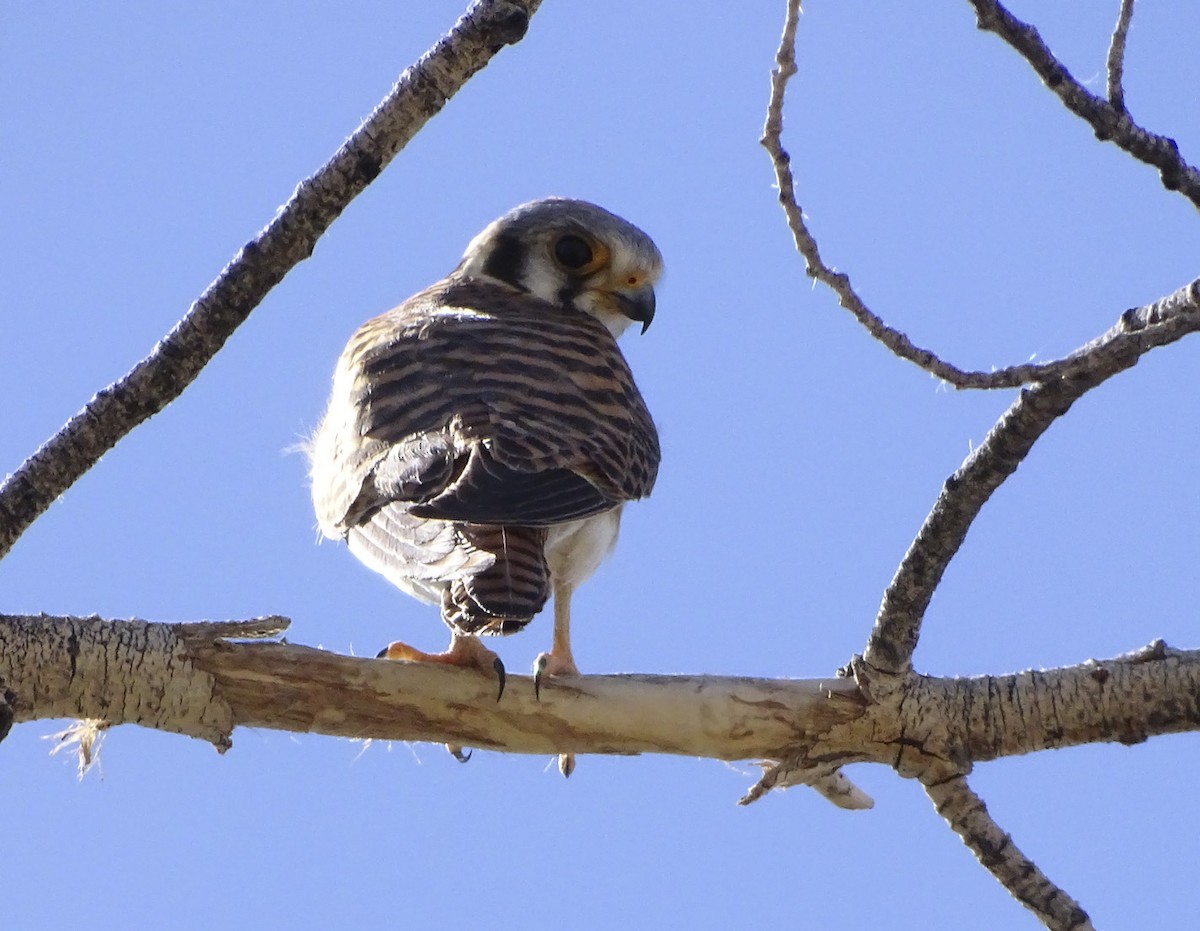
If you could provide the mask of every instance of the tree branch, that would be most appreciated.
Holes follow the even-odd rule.
[[[1101,742],[1138,743],[1151,736],[1200,730],[1200,651],[1178,651],[1157,640],[1145,648],[1105,661],[1092,660],[1072,666],[995,676],[936,677],[884,674],[856,662],[854,672],[865,707],[861,714],[849,716],[823,732],[809,730],[809,738],[769,766],[742,802],[752,802],[771,789],[806,784],[817,788],[838,767],[851,762],[874,762],[889,765],[903,776],[929,782],[969,771],[973,764],[1016,755]]]
[[[1162,185],[1169,191],[1179,191],[1200,209],[1200,172],[1183,159],[1174,140],[1148,131],[1136,124],[1122,106],[1110,103],[1086,90],[1053,54],[1033,26],[1016,18],[997,0],[969,0],[975,9],[979,28],[996,34],[1020,54],[1067,108],[1090,125],[1099,140],[1112,142],[1134,157],[1158,169]]]
[[[442,106],[505,45],[519,42],[541,0],[478,0],[439,42],[403,73],[394,88],[324,166],[298,186],[294,194],[255,239],[245,245],[151,353],[122,378],[97,394],[0,486],[0,559],[47,508],[126,434],[177,398],[265,296],[295,265],[309,256],[322,233]]]
[[[1107,59],[1107,92],[1109,101],[1115,110],[1123,113],[1127,111],[1124,98],[1123,80],[1125,53],[1134,0],[1121,0],[1118,18],[1111,39]]]
[[[128,722],[201,738],[225,750],[237,726],[362,738],[448,743],[515,753],[675,754],[725,760],[758,759],[773,761],[744,801],[752,801],[770,789],[807,783],[844,808],[865,808],[872,803],[837,770],[848,762],[878,762],[927,781],[930,773],[964,772],[976,761],[1095,742],[1136,743],[1154,735],[1200,730],[1200,651],[1171,651],[1161,641],[1128,655],[1059,669],[970,678],[901,677],[897,688],[885,689],[875,679],[783,680],[709,676],[595,675],[551,680],[536,700],[530,677],[512,675],[502,701],[496,702],[493,683],[472,670],[351,657],[284,643],[233,643],[224,637],[268,636],[286,626],[286,618],[266,618],[222,624],[167,624],[44,616],[0,616],[0,681],[6,682],[14,722],[66,717],[93,720],[101,728]]]
[[[229,735],[236,723],[232,709],[217,691],[214,679],[192,663],[187,644],[174,625],[134,621],[110,622],[95,618],[66,618],[0,615],[0,678],[9,688],[14,723],[35,717],[93,719],[111,724],[132,723],[205,739],[223,751],[230,745]],[[287,628],[285,618],[272,617],[246,621],[197,625],[198,636],[269,636]]]
[[[847,679],[779,681],[738,677],[615,675],[554,679],[544,684],[538,701],[530,677],[510,675],[502,702],[496,700],[494,683],[475,672],[440,665],[357,658],[285,643],[231,643],[218,637],[268,631],[280,618],[238,623],[237,628],[62,617],[0,615],[0,676],[15,696],[14,721],[69,717],[137,724],[200,737],[224,749],[236,725],[348,737],[452,743],[515,753],[668,753],[728,760],[778,756],[795,744],[863,712],[855,684]],[[167,699],[168,692],[188,700]],[[209,702],[218,710],[202,712]]]
[[[868,666],[896,674],[909,668],[924,614],[944,571],[960,547],[974,519],[994,491],[1013,473],[1045,430],[1085,392],[1136,363],[1142,354],[1200,329],[1200,278],[1157,302],[1125,312],[1111,330],[1071,354],[1072,375],[1025,389],[989,432],[981,444],[948,479],[885,592],[877,618],[862,657]]]
[[[1019,901],[1036,914],[1050,931],[1091,931],[1093,926],[1088,915],[1073,898],[1055,884],[1016,846],[1011,837],[1000,828],[988,812],[986,805],[972,790],[962,775],[925,785],[926,791],[939,813],[990,873]]]
[[[1089,344],[1061,359],[1043,363],[1025,363],[988,372],[964,370],[943,360],[932,351],[915,345],[904,333],[889,325],[869,308],[855,290],[847,274],[835,271],[825,263],[796,198],[794,175],[791,170],[790,156],[782,144],[783,110],[787,85],[796,72],[795,42],[800,10],[799,0],[788,0],[784,28],[771,79],[771,93],[761,143],[769,153],[775,173],[779,199],[797,250],[805,260],[806,274],[830,288],[840,302],[871,335],[896,355],[959,389],[1001,389],[1060,379],[1071,379],[1090,372],[1104,361],[1090,355],[1096,344]],[[1111,331],[1098,341],[1113,341],[1118,334]],[[1121,353],[1125,348],[1114,343],[1108,351]]]

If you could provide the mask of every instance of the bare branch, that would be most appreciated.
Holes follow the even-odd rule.
[[[997,0],[970,0],[976,11],[979,28],[997,34],[1026,60],[1050,90],[1057,95],[1066,107],[1089,124],[1100,141],[1111,141],[1124,151],[1159,170],[1161,182],[1167,190],[1179,191],[1200,209],[1200,172],[1183,159],[1174,140],[1145,130],[1134,122],[1125,110],[1087,91],[1052,53],[1034,27],[1016,18]]]
[[[913,752],[934,763],[964,769],[968,764],[1017,755],[1100,742],[1139,743],[1151,736],[1200,730],[1200,651],[1170,649],[1160,640],[1139,650],[1107,660],[1092,660],[1071,666],[1000,675],[956,678],[915,677],[906,685],[897,723],[905,736],[904,753]],[[896,759],[896,769],[923,776],[922,761],[911,765],[903,756]],[[870,676],[859,683],[868,699],[874,699]]]
[[[1127,111],[1124,98],[1123,80],[1125,52],[1129,28],[1133,11],[1134,0],[1122,0],[1118,17],[1111,40],[1107,58],[1107,92],[1109,101],[1115,110],[1123,113]]]
[[[1149,349],[1168,344],[1200,328],[1200,278],[1153,304],[1125,312],[1113,329],[1070,355],[1070,375],[1024,390],[988,433],[981,444],[945,483],[930,512],[888,586],[862,658],[868,665],[892,674],[908,670],[918,637],[920,625],[933,593],[949,563],[961,545],[970,526],[989,497],[1020,464],[1041,434],[1085,392],[1134,364]]]
[[[1047,750],[1103,742],[1135,744],[1151,736],[1200,730],[1200,651],[1179,651],[1157,640],[1146,647],[1105,661],[1093,660],[1067,667],[994,676],[940,677],[884,674],[856,662],[853,670],[865,704],[863,712],[797,744],[791,754],[763,764],[763,776],[741,801],[746,805],[772,789],[804,784],[823,792],[821,784],[836,768],[855,761],[889,764],[899,775],[929,783],[969,771],[974,763]],[[844,807],[860,807],[831,798]]]
[[[497,702],[494,683],[476,672],[431,664],[356,658],[284,643],[235,643],[212,639],[213,625],[185,625],[44,616],[0,617],[0,678],[9,683],[15,722],[57,717],[92,718],[112,724],[131,723],[197,736],[226,748],[235,725],[351,737],[439,742],[519,753],[669,753],[729,760],[781,756],[794,744],[862,713],[864,706],[854,683],[846,679],[778,681],[738,677],[615,675],[554,679],[544,684],[537,700],[531,677],[510,675],[502,701]]]
[[[989,813],[985,804],[972,790],[962,775],[925,785],[926,791],[939,813],[992,875],[1019,901],[1036,914],[1051,931],[1089,931],[1094,928],[1089,917],[1076,901],[1054,883],[1016,846],[1011,837],[999,827]]]
[[[1086,355],[1092,344],[1062,359],[1041,363],[1025,363],[988,372],[963,370],[943,360],[932,351],[915,345],[904,333],[888,325],[868,307],[855,290],[847,274],[835,271],[825,263],[796,198],[794,177],[790,165],[790,156],[782,144],[783,112],[786,89],[790,78],[796,74],[795,40],[800,10],[799,0],[789,0],[783,33],[771,79],[771,93],[761,143],[770,155],[775,172],[779,198],[797,249],[805,261],[807,275],[828,287],[837,295],[840,305],[851,313],[870,334],[895,354],[959,389],[990,389],[1009,388],[1061,378],[1072,378],[1094,366],[1097,360]]]
[[[229,735],[236,721],[231,708],[216,690],[215,680],[192,663],[188,642],[178,634],[176,625],[132,621],[112,622],[94,618],[57,618],[44,615],[8,617],[0,614],[0,681],[7,683],[15,722],[26,720],[35,708],[37,717],[91,719],[111,723],[134,723],[205,739],[224,751],[230,744]],[[245,637],[256,631],[277,632],[287,627],[287,618],[272,617],[246,621],[197,625],[197,632]]]
[[[847,762],[879,762],[906,776],[933,782],[932,774],[964,772],[976,761],[1094,742],[1134,743],[1159,734],[1200,731],[1200,651],[1172,651],[1160,642],[1115,659],[1003,676],[963,678],[901,676],[896,688],[880,688],[878,673],[855,680],[778,680],[709,676],[596,675],[553,680],[536,699],[530,677],[512,676],[502,700],[497,702],[493,682],[471,670],[350,657],[286,643],[233,643],[213,637],[279,627],[283,618],[218,624],[164,624],[84,618],[0,616],[0,670],[15,723],[66,716],[94,722],[66,736],[95,735],[116,724],[131,723],[198,737],[226,750],[237,726],[362,738],[434,742],[517,753],[674,754],[725,760],[760,759],[765,772],[742,802],[753,801],[771,789],[806,784],[842,808],[867,809],[873,803],[839,771]]]
[[[854,289],[847,274],[833,271],[821,258],[817,243],[808,228],[801,208],[796,201],[794,177],[790,165],[790,155],[782,145],[783,111],[787,83],[796,74],[795,41],[800,12],[800,0],[788,0],[784,27],[771,78],[771,93],[761,143],[769,154],[775,171],[779,201],[784,211],[797,249],[806,261],[806,274],[828,287],[837,295],[840,305],[851,313],[868,332],[895,354],[958,387],[991,387],[978,380],[996,377],[980,373],[966,373],[944,362],[930,351],[914,345],[905,334],[889,326],[868,308]]]
[[[404,73],[388,95],[324,166],[298,186],[294,194],[256,238],[245,245],[152,352],[121,379],[104,389],[0,485],[0,559],[41,513],[134,427],[155,414],[181,394],[234,331],[289,270],[310,255],[318,238],[351,202],[445,103],[504,46],[520,41],[541,0],[478,0],[441,40]]]

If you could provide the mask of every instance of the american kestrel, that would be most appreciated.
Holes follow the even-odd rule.
[[[453,637],[447,652],[429,655],[397,641],[379,654],[388,658],[476,666],[504,682],[503,664],[476,636],[518,632],[542,609],[551,592],[555,599],[553,645],[534,662],[536,690],[544,677],[578,673],[569,642],[570,598],[615,545],[623,504],[650,494],[661,457],[656,430],[615,338],[633,321],[648,327],[656,311],[653,286],[661,273],[662,258],[651,238],[630,223],[590,202],[552,197],[519,206],[491,224],[470,242],[460,264],[447,277],[357,329],[337,363],[329,407],[310,444],[312,496],[322,534],[344,540],[361,561],[413,596],[438,605]]]

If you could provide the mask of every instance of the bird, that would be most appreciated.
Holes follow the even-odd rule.
[[[472,239],[452,273],[356,329],[336,364],[328,407],[309,443],[311,494],[321,534],[344,541],[359,560],[410,595],[438,606],[452,641],[443,653],[426,653],[398,640],[380,652],[379,657],[477,668],[499,680],[497,701],[504,693],[505,665],[478,637],[517,633],[554,598],[552,644],[533,664],[535,697],[540,698],[544,679],[579,674],[570,644],[571,596],[615,546],[624,504],[650,495],[661,461],[657,430],[616,340],[632,323],[646,331],[654,317],[663,257],[650,237],[628,221],[588,201],[553,196],[522,204],[491,223]],[[559,765],[568,776],[574,758],[564,753]]]

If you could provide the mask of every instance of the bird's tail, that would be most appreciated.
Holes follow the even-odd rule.
[[[470,634],[508,634],[520,630],[543,608],[550,594],[549,571],[544,554],[546,531],[540,528],[469,524],[460,524],[456,527],[468,546],[494,557],[482,567],[451,582],[442,598],[442,617],[451,627]]]

